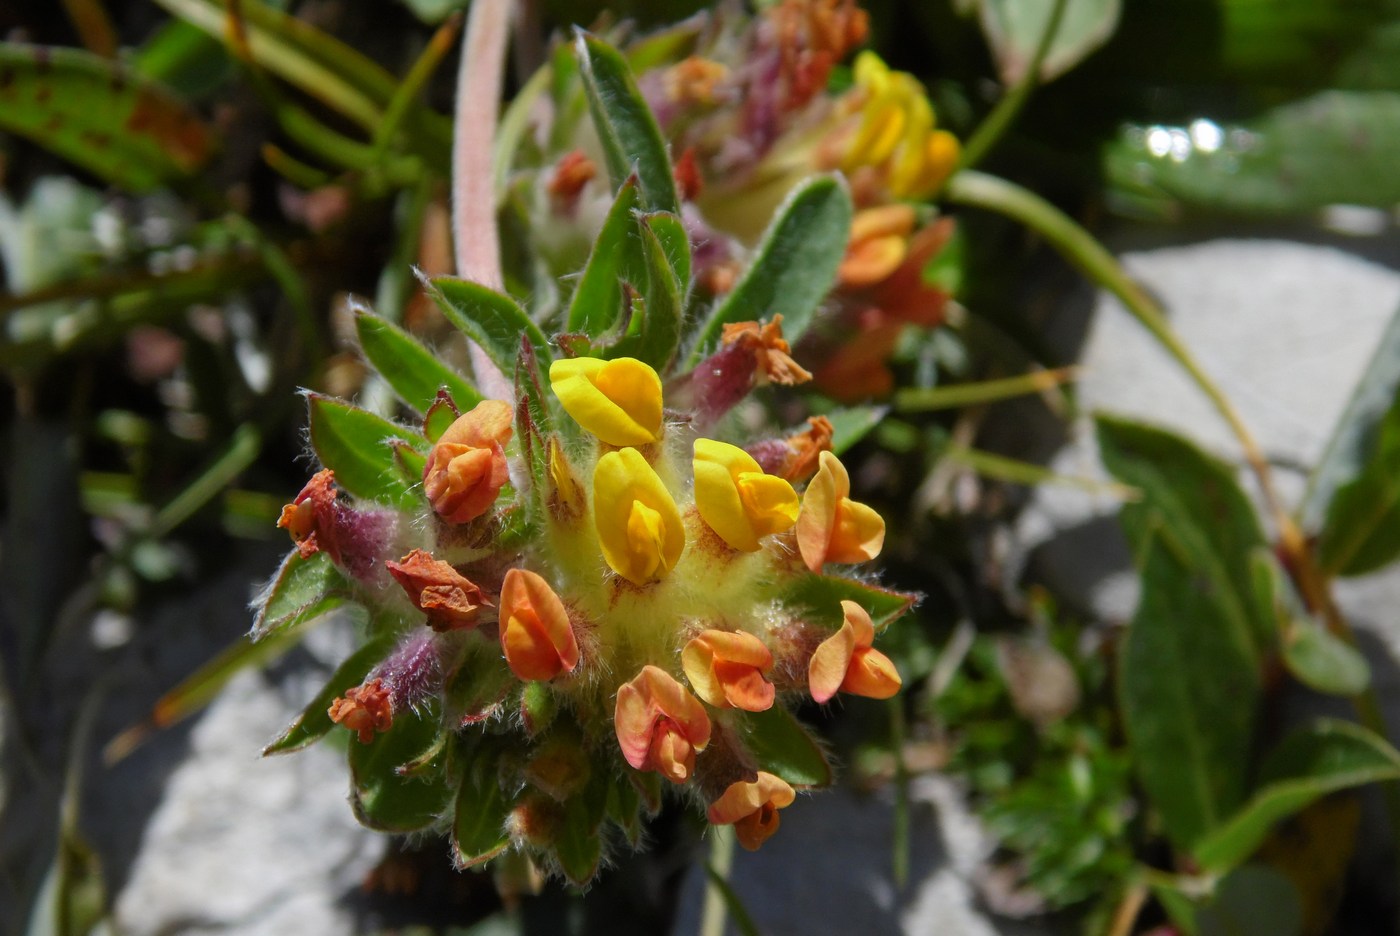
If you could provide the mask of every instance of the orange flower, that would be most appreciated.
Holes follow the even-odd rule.
[[[333,471],[324,468],[310,479],[292,503],[283,507],[276,527],[287,530],[298,547],[301,557],[305,559],[324,549],[334,560],[339,561],[339,546],[335,533],[336,496]]]
[[[571,211],[577,203],[583,188],[597,173],[597,167],[585,154],[582,150],[573,150],[562,157],[556,165],[547,187],[548,195],[561,210]]]
[[[711,726],[702,704],[668,673],[656,666],[646,665],[634,680],[622,685],[618,691],[615,712],[615,730],[624,758],[636,770],[655,770],[672,783],[684,783],[693,775],[696,752],[703,750],[709,743]]]
[[[755,781],[736,781],[729,786],[721,797],[710,805],[707,815],[708,820],[715,825],[733,824],[737,840],[746,850],[754,851],[780,828],[779,810],[792,804],[796,797],[792,787],[776,775],[760,770]]]
[[[722,63],[692,55],[667,69],[663,74],[663,83],[666,96],[673,103],[689,107],[698,105],[707,106],[715,104],[717,87],[729,76],[729,69]]]
[[[819,469],[805,491],[797,523],[797,540],[801,555],[810,570],[819,575],[825,563],[855,563],[870,560],[877,556],[882,548],[885,532],[885,524],[881,516],[870,507],[850,499],[849,475],[839,460],[828,451],[819,453]]]
[[[358,741],[366,744],[373,740],[375,733],[387,731],[392,726],[393,706],[390,691],[378,677],[360,686],[347,690],[343,697],[336,699],[328,709],[328,716],[335,722],[358,734]]]
[[[480,588],[459,573],[449,563],[434,559],[430,553],[420,549],[415,549],[398,562],[386,561],[385,566],[403,588],[413,603],[428,616],[428,623],[434,630],[443,631],[466,627],[475,623],[480,606],[491,604],[484,597]]]
[[[747,632],[730,632],[708,629],[687,643],[682,653],[682,666],[693,690],[703,701],[718,708],[732,707],[754,712],[762,712],[772,707],[776,689],[763,677],[773,666],[773,655],[759,638]]]
[[[897,203],[866,209],[858,212],[852,222],[849,245],[838,272],[838,282],[841,287],[858,288],[872,285],[887,278],[902,264],[908,252],[908,239],[917,220],[915,211],[911,205]]]
[[[452,423],[433,447],[424,470],[424,490],[435,511],[449,523],[465,523],[485,514],[510,476],[503,449],[512,434],[512,409],[506,402],[486,399]]]
[[[897,671],[888,657],[873,648],[874,628],[868,613],[854,601],[842,600],[844,621],[841,629],[820,644],[810,660],[808,670],[809,686],[813,699],[819,703],[826,703],[839,691],[854,695],[878,699],[890,698],[897,693],[902,683]]]
[[[579,649],[571,620],[561,599],[541,576],[527,569],[513,568],[506,573],[500,596],[500,636],[503,652],[512,671],[523,680],[546,681],[564,672],[572,672],[579,662]]]
[[[790,345],[783,339],[781,329],[782,315],[775,315],[771,321],[764,323],[753,321],[725,324],[722,333],[722,344],[726,346],[738,343],[753,350],[758,368],[773,383],[791,385],[808,381],[813,376],[794,361],[790,354]]]

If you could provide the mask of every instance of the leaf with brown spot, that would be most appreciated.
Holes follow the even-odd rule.
[[[143,191],[192,175],[205,165],[217,144],[212,131],[188,104],[168,90],[111,61],[86,51],[0,42],[0,127],[25,137],[114,184],[135,192]]]

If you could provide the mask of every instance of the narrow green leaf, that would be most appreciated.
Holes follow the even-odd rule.
[[[1187,550],[1192,572],[1205,578],[1201,587],[1212,592],[1221,623],[1255,663],[1273,649],[1277,631],[1271,608],[1261,606],[1252,586],[1251,551],[1266,545],[1256,516],[1231,466],[1209,456],[1184,438],[1162,429],[1101,414],[1096,419],[1101,455],[1106,468],[1120,481],[1141,491],[1142,499],[1125,505],[1119,517],[1141,565],[1146,541],[1159,526],[1169,528],[1175,541]]]
[[[831,767],[820,746],[805,727],[781,705],[776,705],[765,712],[747,714],[742,721],[746,727],[745,741],[758,762],[759,767],[780,777],[795,787],[820,787],[830,785],[832,778]]]
[[[855,406],[853,407],[832,409],[825,414],[833,426],[832,450],[834,454],[840,455],[852,447],[877,426],[889,411],[887,406]]]
[[[870,582],[833,575],[805,574],[783,591],[784,602],[808,609],[807,619],[813,623],[821,623],[834,629],[839,627],[844,619],[840,604],[842,600],[854,601],[868,612],[878,633],[908,611],[920,598],[919,594],[886,588]]]
[[[1028,71],[1036,49],[1045,33],[1054,3],[1026,3],[1013,0],[984,0],[979,5],[982,27],[997,63],[1003,82],[1009,85],[1017,84]],[[1121,10],[1121,0],[1064,0],[1066,7],[1039,70],[1041,82],[1047,82],[1069,70],[1109,40],[1116,29]]]
[[[147,191],[162,184],[188,178],[206,164],[218,142],[194,110],[168,90],[112,60],[75,49],[0,43],[0,128],[19,134],[110,182],[136,192]]]
[[[1323,454],[1311,474],[1300,514],[1301,523],[1307,533],[1316,534],[1321,531],[1330,504],[1338,489],[1359,476],[1375,450],[1383,420],[1400,390],[1400,310],[1396,311],[1388,323],[1342,414],[1335,425]]]
[[[620,187],[635,169],[639,179],[642,205],[648,209],[679,213],[679,202],[665,142],[651,112],[640,92],[625,60],[618,51],[603,41],[580,30],[575,45],[591,114],[600,139],[613,184]]]
[[[1238,868],[1217,885],[1212,900],[1196,909],[1194,927],[1198,936],[1299,936],[1303,931],[1303,905],[1298,889],[1290,878],[1277,868],[1262,863]]]
[[[586,785],[565,803],[563,823],[555,843],[555,851],[565,875],[573,885],[581,887],[589,882],[597,871],[601,860],[602,842],[599,829],[606,812],[609,783],[599,772],[595,772]]]
[[[445,386],[459,410],[468,411],[483,399],[480,393],[465,379],[441,362],[439,358],[408,333],[368,310],[359,310],[356,316],[356,328],[361,348],[366,358],[404,401],[418,412],[425,413],[436,400],[439,389]]]
[[[644,831],[644,824],[642,816],[642,802],[640,794],[635,786],[625,778],[618,778],[610,785],[607,802],[607,815],[623,832],[629,845],[636,847],[640,845]]]
[[[442,770],[434,772],[427,777],[401,775],[400,768],[415,761],[436,742],[442,725],[433,705],[428,705],[421,713],[412,709],[396,714],[393,725],[366,745],[353,740],[348,751],[352,779],[351,801],[357,820],[374,830],[404,834],[421,830],[433,825],[446,811],[453,795]]]
[[[422,505],[421,495],[404,476],[398,465],[391,442],[398,439],[412,446],[422,446],[426,440],[413,431],[340,401],[314,393],[308,393],[310,443],[322,464],[335,472],[335,481],[342,488],[354,496],[377,501],[407,510]]]
[[[662,247],[669,265],[679,285],[683,305],[688,296],[692,273],[692,259],[689,233],[680,217],[669,212],[652,212],[639,215],[638,219],[641,225],[653,233]]]
[[[428,291],[451,323],[480,346],[502,372],[507,375],[513,373],[521,338],[527,336],[543,365],[547,367],[549,361],[548,342],[543,332],[514,300],[481,284],[451,277],[441,277],[430,281]]]
[[[504,851],[510,840],[505,827],[512,803],[503,792],[495,772],[496,759],[482,757],[469,762],[457,793],[452,831],[452,843],[455,864],[459,867],[470,867],[487,861]]]
[[[849,238],[853,209],[846,183],[837,176],[817,176],[801,184],[787,197],[765,234],[752,263],[739,282],[709,316],[689,357],[692,365],[715,346],[725,324],[783,315],[784,338],[795,343],[804,333],[833,284]]]
[[[1396,395],[1375,429],[1376,437],[1358,474],[1337,488],[1327,506],[1326,518],[1318,538],[1318,562],[1327,573],[1342,575],[1358,575],[1374,571],[1393,561],[1400,552],[1400,395]]]
[[[1163,820],[1167,837],[1188,851],[1223,822],[1244,798],[1247,752],[1254,736],[1260,692],[1258,665],[1251,646],[1241,638],[1231,609],[1197,554],[1186,545],[1176,528],[1160,523],[1138,538],[1136,548],[1141,566],[1142,596],[1120,650],[1119,692],[1130,748],[1144,789]]]
[[[1264,764],[1262,784],[1246,804],[1223,825],[1199,843],[1193,853],[1204,871],[1221,874],[1247,859],[1264,840],[1276,823],[1298,812],[1328,793],[1377,782],[1400,779],[1400,754],[1383,739],[1360,726],[1335,720],[1322,720],[1286,738]]]
[[[394,636],[386,633],[371,639],[340,664],[326,684],[308,704],[297,718],[273,741],[263,749],[263,756],[293,752],[303,749],[327,734],[335,726],[327,711],[333,702],[351,688],[360,685],[371,670],[390,653],[394,645]]]
[[[247,669],[267,664],[279,658],[299,643],[303,636],[302,632],[285,629],[268,639],[255,643],[241,637],[198,668],[158,700],[153,708],[149,723],[156,728],[163,728],[178,722],[209,704],[237,674]],[[316,620],[324,619],[324,615],[317,615]]]
[[[1283,661],[1290,672],[1304,684],[1319,692],[1352,697],[1365,691],[1370,681],[1369,664],[1356,648],[1330,632],[1308,611],[1280,563],[1271,551],[1260,547],[1252,556],[1256,592],[1264,606],[1272,608],[1280,630]]]
[[[570,303],[566,331],[597,338],[613,326],[621,313],[622,295],[620,280],[635,278],[634,268],[639,267],[640,243],[634,214],[640,204],[637,180],[634,174],[623,181],[594,244]]]
[[[611,357],[632,356],[662,372],[667,368],[679,344],[683,314],[683,287],[660,239],[652,227],[642,224],[639,230],[644,266],[643,295],[644,307],[640,322],[633,320],[630,334],[616,344],[606,356]]]
[[[295,547],[287,556],[257,601],[255,619],[249,636],[255,642],[288,630],[330,611],[347,601],[351,592],[349,582],[325,552],[317,552],[304,559]]]

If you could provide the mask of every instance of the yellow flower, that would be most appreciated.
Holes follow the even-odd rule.
[[[658,375],[649,365],[633,358],[620,358],[610,361],[584,357],[554,361],[550,368],[550,380],[554,392],[567,412],[585,429],[607,444],[620,447],[643,445],[660,440],[662,421],[662,388]]]
[[[764,473],[756,460],[735,445],[702,438],[694,442],[695,504],[702,518],[732,549],[748,552],[758,551],[760,537],[785,531],[797,521],[799,506],[798,498],[790,483],[781,478]]]
[[[885,185],[895,197],[919,198],[931,195],[940,187],[957,162],[960,147],[955,137],[935,128],[935,115],[921,84],[908,73],[891,70],[875,53],[867,51],[857,56],[854,71],[858,94],[864,98],[860,108],[861,121],[844,153],[842,167],[848,174],[865,165],[883,172]]]
[[[822,451],[819,457],[819,470],[805,491],[797,523],[797,540],[803,560],[813,572],[820,574],[825,563],[857,563],[875,558],[882,548],[885,532],[885,524],[881,516],[869,506],[851,500],[849,475],[839,460],[829,452]]]
[[[643,585],[664,577],[676,564],[685,547],[684,530],[677,506],[652,467],[636,449],[625,448],[604,454],[598,461],[594,475],[594,520],[604,558],[616,573],[634,584]]]
[[[878,650],[873,649],[874,627],[868,613],[854,601],[842,600],[844,622],[841,629],[819,645],[809,662],[809,689],[814,700],[819,703],[826,703],[839,691],[854,695],[878,699],[890,698],[898,692],[902,682],[892,661]]]

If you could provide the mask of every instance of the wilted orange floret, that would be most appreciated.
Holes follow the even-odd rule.
[[[814,700],[819,703],[826,703],[839,691],[854,695],[878,699],[891,698],[901,687],[901,678],[889,658],[873,648],[874,628],[868,613],[854,601],[842,600],[844,621],[841,629],[820,644],[809,662],[809,689]]]
[[[479,587],[458,572],[449,563],[433,558],[431,554],[421,549],[415,549],[398,562],[385,561],[388,570],[404,589],[413,603],[428,616],[428,623],[434,630],[443,631],[467,627],[475,622],[480,607],[489,604]]]
[[[848,51],[864,42],[868,29],[868,14],[852,0],[784,0],[766,11],[766,15],[774,25],[782,58],[782,70],[787,82],[786,107],[793,109],[800,107],[825,88],[832,68]]]
[[[784,441],[792,451],[792,455],[782,466],[778,474],[792,482],[799,482],[810,477],[817,471],[820,453],[831,451],[835,428],[826,416],[817,416],[808,418],[809,428],[803,431],[790,436]]]
[[[391,694],[380,678],[374,678],[360,686],[347,690],[343,697],[336,699],[328,709],[328,714],[332,721],[356,732],[361,743],[369,743],[377,732],[387,731],[392,726],[393,708]]]
[[[721,797],[709,806],[707,817],[712,824],[734,824],[737,841],[748,850],[756,850],[780,828],[779,810],[792,804],[796,797],[792,787],[776,775],[760,770],[755,781],[737,781],[729,786]]]
[[[512,671],[522,680],[546,681],[564,672],[572,672],[579,662],[579,649],[571,620],[562,600],[542,577],[529,570],[514,567],[506,573],[500,597],[500,638],[504,655]]]
[[[636,770],[655,770],[672,783],[685,783],[694,773],[695,754],[709,744],[711,726],[702,704],[664,670],[648,664],[633,680],[622,685],[618,691],[615,712],[615,731],[624,758]]]
[[[700,194],[703,189],[703,179],[696,155],[695,146],[687,148],[675,162],[673,169],[673,174],[677,187],[679,197],[684,201],[694,201]]]
[[[512,435],[512,410],[509,404],[496,400],[485,400],[455,421],[443,434],[431,450],[424,472],[424,490],[435,511],[445,520],[452,523],[465,523],[485,514],[510,476],[503,448]]]
[[[672,102],[683,105],[709,105],[715,103],[717,86],[728,76],[729,70],[724,64],[698,56],[691,56],[668,68],[663,77],[664,88],[667,98]]]
[[[305,559],[324,549],[336,560],[340,551],[334,535],[334,513],[336,502],[333,471],[324,468],[312,477],[293,501],[283,507],[276,527],[287,530],[298,547],[301,557]]]
[[[867,505],[851,500],[849,475],[839,460],[829,452],[820,452],[819,469],[804,493],[797,524],[797,539],[802,559],[813,572],[820,574],[825,563],[854,563],[867,561],[877,556],[882,548],[885,532],[883,517]]]
[[[688,642],[682,653],[682,666],[693,690],[705,702],[717,708],[732,707],[754,712],[766,711],[774,704],[775,687],[763,677],[773,666],[773,655],[757,636],[744,632],[730,632],[708,629]]]
[[[725,324],[722,333],[722,342],[725,346],[738,343],[750,348],[754,351],[758,369],[773,383],[791,385],[808,381],[813,376],[794,361],[790,354],[790,345],[783,339],[781,329],[782,315],[775,315],[771,321],[764,323],[753,321]]]
[[[597,174],[597,166],[580,150],[574,150],[561,157],[548,184],[548,194],[564,206],[571,206],[575,204],[583,188]]]

